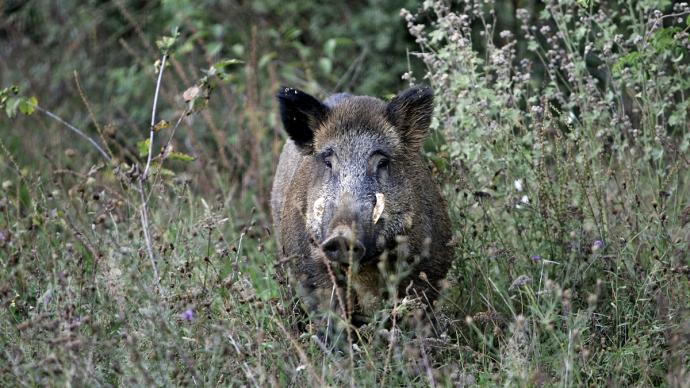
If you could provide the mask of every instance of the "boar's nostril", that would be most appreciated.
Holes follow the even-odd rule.
[[[358,241],[353,240],[348,236],[338,233],[335,234],[335,235],[329,238],[323,243],[321,247],[325,255],[331,260],[346,263],[350,261],[350,254],[353,261],[359,261],[363,256],[364,258],[365,250],[363,244]]]
[[[346,243],[343,238],[337,237],[329,239],[322,245],[322,249],[328,254],[334,254],[341,249],[341,245],[345,245]]]

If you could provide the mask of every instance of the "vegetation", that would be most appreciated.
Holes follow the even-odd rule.
[[[690,9],[686,3],[645,0],[514,2],[373,1],[331,5],[267,0],[245,2],[187,1],[142,2],[0,2],[0,109],[0,384],[4,385],[475,385],[688,385],[690,381],[690,118]],[[435,91],[437,108],[425,154],[451,208],[456,259],[441,300],[429,317],[415,314],[419,301],[399,295],[383,306],[375,321],[353,331],[353,345],[336,349],[319,339],[285,280],[271,234],[268,206],[272,173],[284,138],[279,126],[273,93],[284,83],[324,96],[339,90],[388,97],[410,83],[429,83]]]

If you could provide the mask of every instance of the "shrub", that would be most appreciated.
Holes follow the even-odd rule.
[[[448,296],[453,310],[468,315],[471,329],[463,337],[476,349],[486,349],[482,361],[499,369],[500,380],[588,385],[615,382],[644,385],[686,380],[689,351],[677,341],[688,336],[688,243],[687,213],[690,205],[688,84],[688,4],[677,5],[666,13],[656,10],[653,2],[547,1],[542,10],[514,9],[519,28],[504,31],[492,2],[468,1],[451,8],[443,2],[426,1],[423,10],[433,23],[417,24],[422,18],[403,10],[410,32],[415,36],[428,71],[425,77],[437,92],[438,156],[435,165],[444,174],[456,229],[458,257],[454,286]]]

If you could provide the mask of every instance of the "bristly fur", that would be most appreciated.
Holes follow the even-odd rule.
[[[356,136],[366,133],[385,136],[391,139],[397,139],[396,143],[400,144],[402,139],[393,124],[388,121],[385,116],[387,104],[383,101],[376,98],[365,96],[351,96],[346,99],[342,100],[330,110],[329,114],[318,129],[314,140],[315,148],[319,149],[320,143],[325,143],[336,139],[344,141],[348,137]]]
[[[351,280],[358,313],[369,315],[375,311],[386,290],[379,263],[413,265],[404,279],[400,279],[398,294],[412,293],[430,304],[434,301],[453,259],[453,249],[449,247],[452,234],[447,205],[420,152],[422,144],[427,134],[433,108],[433,94],[430,88],[415,87],[400,94],[389,103],[373,97],[341,95],[326,100],[325,104],[298,90],[283,88],[278,94],[284,125],[289,137],[281,154],[274,179],[271,201],[274,230],[282,260],[291,257],[291,271],[308,306],[316,310],[328,308],[333,285],[321,246],[337,225],[353,225],[361,227],[365,250],[379,256],[371,256]],[[384,180],[370,177],[373,166],[367,163],[379,152],[383,152],[389,161]],[[385,210],[371,223],[376,193],[385,197]],[[323,154],[331,151],[335,156],[333,166],[325,167]]]

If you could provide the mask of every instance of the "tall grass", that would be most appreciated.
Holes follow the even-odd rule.
[[[548,1],[542,9],[516,10],[520,34],[499,31],[500,21],[491,2],[465,2],[449,7],[442,2],[426,1],[418,14],[402,13],[429,73],[405,75],[431,84],[438,95],[433,137],[426,148],[430,165],[443,187],[453,220],[457,258],[434,314],[422,317],[413,301],[392,301],[381,307],[377,320],[353,331],[355,344],[344,351],[322,342],[279,270],[264,194],[272,154],[257,147],[279,141],[279,137],[247,139],[253,175],[232,182],[223,178],[233,156],[218,154],[219,162],[186,168],[187,157],[167,148],[166,138],[193,136],[193,120],[211,123],[206,99],[223,84],[211,74],[177,96],[164,92],[168,125],[156,121],[155,144],[164,146],[161,155],[147,142],[137,149],[115,149],[113,161],[90,159],[71,148],[46,151],[42,170],[25,167],[11,145],[0,138],[2,160],[0,202],[0,379],[2,385],[427,385],[686,385],[690,380],[690,286],[689,282],[690,198],[688,103],[688,6],[678,5],[657,11],[653,2]],[[245,123],[252,128],[262,125],[261,106],[270,106],[269,92],[253,95]],[[81,92],[84,107],[103,136],[98,141],[114,143]],[[16,123],[40,122],[40,110]],[[151,154],[151,176],[141,179]],[[223,142],[217,126],[209,138]],[[142,192],[148,220],[142,223]]]

